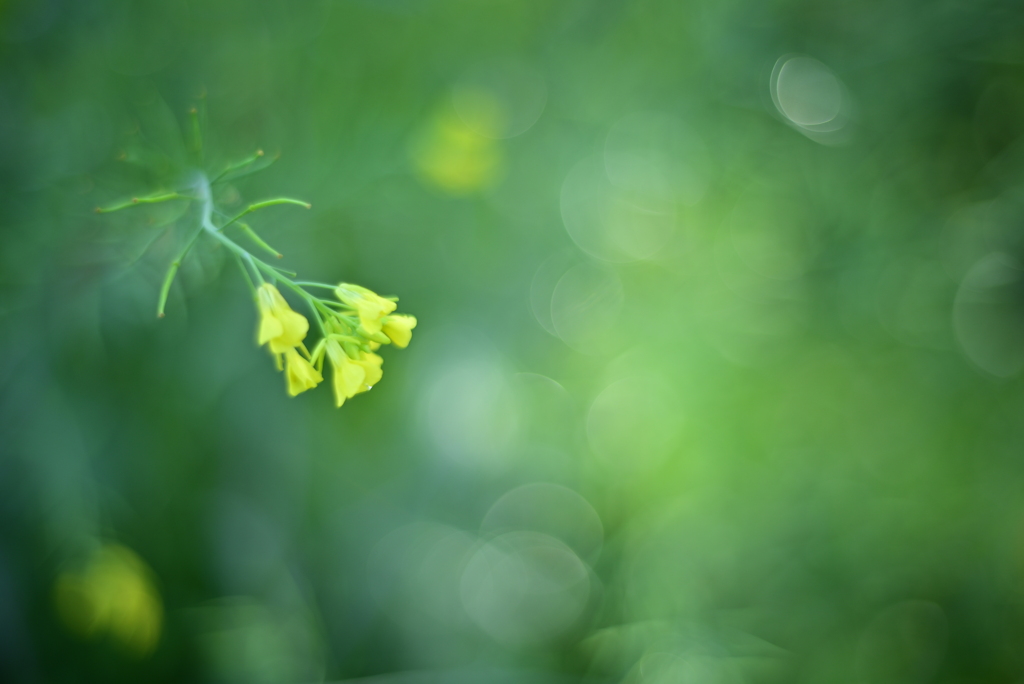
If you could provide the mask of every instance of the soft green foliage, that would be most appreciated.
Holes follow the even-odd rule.
[[[6,0],[0,13],[0,681],[423,682],[1006,683],[1024,679],[1024,419],[1024,7],[1009,1],[384,0],[167,2]],[[284,280],[344,309],[364,348],[337,337],[301,356],[300,297]],[[205,170],[217,231],[263,264],[248,276],[277,274],[284,307],[269,290],[259,309],[227,243],[197,231],[203,201],[193,170]],[[334,405],[373,384],[375,334],[402,344],[413,325],[372,293],[397,293],[420,321],[407,352],[387,356],[388,379],[336,411]],[[288,398],[254,335],[264,322],[265,342],[292,362]],[[283,197],[313,204],[259,208],[250,202]],[[335,390],[300,393],[321,375]]]

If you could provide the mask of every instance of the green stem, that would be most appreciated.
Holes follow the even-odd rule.
[[[211,182],[211,185],[227,181],[231,181],[257,173],[267,168],[279,158],[279,155],[275,155],[274,157],[267,159],[266,163],[258,166],[254,166],[250,168],[242,168],[232,171],[227,171],[219,175],[216,180]]]
[[[169,291],[174,279],[180,264],[180,260],[176,260],[171,263],[161,287],[158,302],[157,313],[157,317],[161,318],[165,317],[165,307],[167,299],[169,295]]]
[[[302,206],[307,209],[311,208],[311,204],[299,200],[288,198],[276,198],[253,204],[231,219],[227,223],[220,227],[220,230],[223,230],[246,215],[255,211],[272,206],[287,204]]]
[[[307,203],[285,198],[269,200],[252,205],[244,212],[230,221],[219,229],[212,223],[213,205],[209,182],[202,176],[198,188],[203,202],[201,221],[202,228],[239,258],[249,263],[262,285],[264,281],[260,271],[264,271],[271,278],[280,282],[303,298],[311,310],[322,334],[327,335],[326,327],[316,306],[318,300],[293,281],[282,274],[282,270],[272,266],[254,256],[223,233],[222,230],[245,214],[263,207],[278,204],[297,204],[308,207]]]
[[[246,252],[244,258],[249,264],[260,283],[260,285],[264,285],[265,281],[260,270],[257,266],[256,262],[260,260],[255,259],[252,255]]]
[[[258,149],[257,151],[245,159],[239,162],[230,165],[210,182],[211,185],[216,184],[227,175],[232,172],[243,168],[253,163],[265,155],[262,149]]]
[[[278,259],[283,258],[282,254],[272,247],[256,234],[254,230],[246,223],[237,220],[238,228],[257,245],[269,253],[273,255]]]
[[[277,274],[281,274],[288,277],[294,277],[298,274],[296,272],[285,269],[268,264],[268,267],[274,270]]]
[[[316,301],[318,306],[330,317],[343,320],[352,326],[353,328],[359,325],[357,317],[333,309],[328,306],[336,303],[326,300],[317,299]]]
[[[327,335],[326,327],[316,306],[317,300],[294,282],[286,278],[281,278],[281,282],[305,300],[308,307],[313,314],[321,334],[325,336]]]
[[[128,201],[109,207],[96,207],[95,213],[109,213],[142,204],[157,203],[178,199],[196,199],[194,198],[174,192],[160,195],[156,195],[147,197],[135,197]]]
[[[333,285],[322,283],[315,282],[311,281],[296,281],[296,284],[306,287],[316,287],[334,290],[337,288],[337,285]]]
[[[342,302],[338,302],[331,300],[322,300],[328,305],[335,307],[344,311],[352,311],[352,308],[348,305]]]
[[[257,297],[257,290],[251,276],[245,266],[241,257],[237,253],[234,254],[235,260],[239,267],[255,301]]]
[[[162,285],[158,301],[157,314],[158,318],[165,318],[165,307],[167,299],[169,295],[169,291],[177,272],[191,248],[202,233],[204,229],[200,228],[194,234],[171,264],[166,275]]]

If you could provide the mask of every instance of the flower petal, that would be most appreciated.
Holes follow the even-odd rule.
[[[337,407],[341,407],[345,400],[353,396],[361,390],[365,383],[366,372],[363,366],[356,362],[352,361],[337,342],[329,339],[326,349],[333,366],[333,372],[332,381]]]
[[[394,345],[399,348],[406,348],[411,341],[412,333],[412,329],[416,327],[417,321],[415,317],[409,315],[399,314],[384,317],[382,327],[383,333],[389,337]]]
[[[289,395],[294,396],[314,387],[323,379],[320,373],[293,348],[285,351],[287,387]]]
[[[381,380],[383,373],[381,368],[383,360],[379,355],[372,353],[364,353],[357,363],[363,367],[365,371],[365,377],[364,384],[360,391],[366,391],[370,389]]]

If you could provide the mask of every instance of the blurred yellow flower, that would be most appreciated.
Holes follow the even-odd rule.
[[[381,297],[367,288],[347,283],[340,283],[335,290],[335,294],[340,301],[356,311],[360,320],[360,324],[368,335],[374,335],[381,332],[382,324],[382,318],[395,310],[397,306],[394,301]],[[387,342],[382,337],[381,341]]]
[[[275,354],[281,354],[301,344],[309,328],[307,319],[291,309],[287,302],[274,285],[265,282],[257,289],[257,300],[260,316],[258,335],[258,345],[268,344],[271,352]]]
[[[295,348],[289,348],[284,352],[287,387],[288,394],[293,397],[307,390],[315,387],[322,380],[322,376],[310,362],[301,356]]]
[[[99,548],[81,571],[65,571],[58,576],[54,591],[54,599],[59,616],[71,630],[83,637],[90,637],[106,633],[139,657],[146,655],[154,649],[160,637],[163,610],[161,599],[153,584],[151,572],[144,562],[131,550],[118,544],[106,543]]]
[[[395,314],[383,318],[382,330],[396,347],[401,348],[406,348],[411,341],[412,329],[416,327],[417,321],[414,316],[402,314]]]
[[[421,176],[433,185],[452,194],[465,194],[491,186],[501,176],[502,162],[502,152],[499,142],[470,128],[453,110],[443,109],[428,125],[413,145],[411,152],[412,159]]]

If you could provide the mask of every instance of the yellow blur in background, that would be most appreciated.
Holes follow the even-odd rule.
[[[503,113],[500,103],[483,90],[458,93],[472,105],[472,119],[468,121],[450,106],[441,107],[427,123],[413,143],[410,153],[416,169],[422,179],[430,185],[454,195],[466,195],[495,185],[502,178],[503,164],[503,153],[497,137],[502,127]]]
[[[83,638],[93,638],[106,635],[134,654],[141,657],[151,653],[159,641],[163,616],[162,602],[153,582],[151,569],[131,550],[116,543],[103,543],[80,570],[62,572],[55,583],[54,598],[59,616],[69,629]]]

